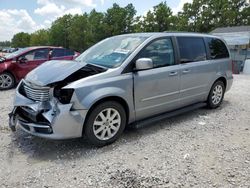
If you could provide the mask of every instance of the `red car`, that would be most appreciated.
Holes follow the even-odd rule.
[[[71,60],[78,56],[80,54],[79,53],[72,50],[59,47],[44,46],[41,46],[37,47],[30,47],[24,48],[12,53],[2,57],[0,57],[0,90],[13,88],[17,82],[18,83],[21,79],[25,77],[27,73],[46,61],[51,60]]]

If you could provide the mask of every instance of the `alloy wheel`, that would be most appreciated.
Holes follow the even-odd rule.
[[[13,83],[13,80],[11,76],[7,74],[1,74],[0,77],[0,87],[1,89],[5,89],[10,88]]]
[[[102,110],[96,117],[94,121],[93,126],[94,135],[100,140],[106,140],[110,139],[116,135],[121,125],[121,116],[117,110],[113,108],[107,108],[103,110]]]
[[[223,87],[220,85],[216,85],[213,90],[212,95],[212,101],[214,105],[215,105],[219,104],[223,96]]]

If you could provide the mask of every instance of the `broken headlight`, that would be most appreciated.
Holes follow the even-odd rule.
[[[56,97],[62,104],[66,104],[70,103],[74,90],[75,89],[61,89],[61,88],[59,89],[55,88],[54,91],[54,97]]]

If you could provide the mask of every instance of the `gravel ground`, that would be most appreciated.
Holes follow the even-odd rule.
[[[0,123],[0,187],[125,187],[246,187],[250,187],[250,80],[250,76],[236,75],[232,89],[226,95],[223,105],[216,110],[200,109],[160,122],[155,125],[135,130],[127,130],[119,140],[113,144],[102,148],[95,148],[90,146],[82,139],[63,141],[50,141],[30,136],[20,130],[13,134],[8,127],[8,119],[7,115],[10,110],[15,90],[0,92],[0,99]]]

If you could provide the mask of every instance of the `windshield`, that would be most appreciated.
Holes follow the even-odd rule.
[[[20,49],[12,53],[5,55],[4,57],[8,59],[13,58],[24,52],[28,50],[28,48],[24,48]]]
[[[98,43],[84,52],[77,59],[76,57],[76,61],[98,65],[109,68],[114,68],[120,66],[129,55],[148,37],[134,36],[128,36],[122,35],[124,36],[117,36],[109,38],[106,39]]]

